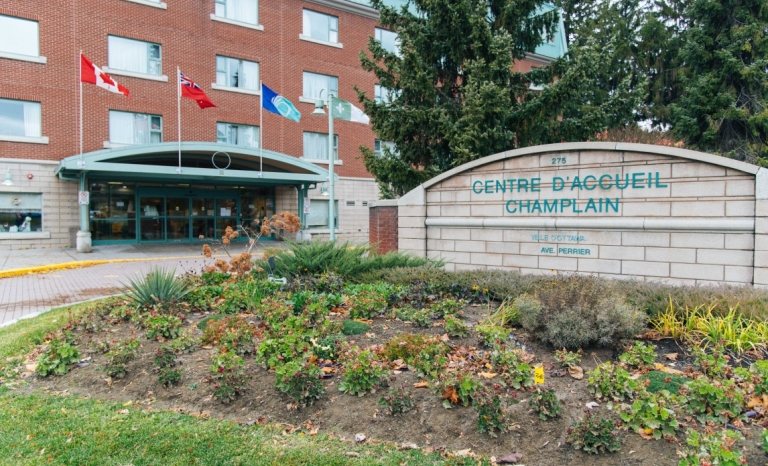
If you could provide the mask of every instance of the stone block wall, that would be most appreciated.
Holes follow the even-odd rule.
[[[762,200],[760,179],[763,169],[711,155],[673,149],[614,143],[584,143],[544,146],[490,156],[449,172],[405,195],[399,206],[399,249],[446,260],[447,270],[500,269],[539,274],[566,272],[593,274],[605,277],[663,281],[680,284],[745,283],[768,284],[768,199]]]

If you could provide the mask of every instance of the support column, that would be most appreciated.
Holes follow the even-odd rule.
[[[768,287],[768,169],[761,167],[756,175],[755,198],[755,225],[754,248],[753,279],[754,286],[763,288]]]
[[[92,242],[91,233],[89,230],[89,205],[82,204],[84,205],[79,205],[80,229],[76,235],[76,251],[82,253],[88,253],[92,252]],[[87,191],[86,177],[84,173],[80,175],[79,191]]]

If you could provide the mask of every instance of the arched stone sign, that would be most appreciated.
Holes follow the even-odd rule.
[[[397,200],[399,250],[446,260],[448,270],[479,269],[508,269],[526,273],[577,272],[617,278],[626,277],[689,284],[723,283],[768,285],[768,170],[715,155],[669,147],[622,143],[568,143],[533,147],[505,152],[467,163],[430,180]]]

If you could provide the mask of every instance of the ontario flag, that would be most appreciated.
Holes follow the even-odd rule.
[[[189,98],[196,101],[199,107],[203,109],[216,106],[198,85],[188,78],[179,70],[179,78],[181,94],[182,97]]]
[[[80,54],[80,60],[81,64],[80,77],[81,82],[93,84],[97,86],[115,93],[121,93],[130,99],[130,93],[128,89],[121,85],[95,65],[88,59],[84,55]]]

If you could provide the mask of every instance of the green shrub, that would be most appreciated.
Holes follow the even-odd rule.
[[[224,286],[214,285],[210,285],[204,286],[193,287],[190,291],[184,298],[185,301],[190,304],[190,307],[194,310],[206,312],[210,310],[216,301],[222,294],[224,290]]]
[[[224,287],[219,300],[215,307],[219,312],[227,314],[234,314],[254,310],[263,298],[271,297],[279,287],[280,285],[263,280],[246,277]]]
[[[503,327],[496,325],[489,321],[483,323],[475,326],[474,329],[480,342],[487,347],[494,347],[504,343],[509,336],[509,330]]]
[[[650,371],[641,377],[641,382],[648,381],[646,388],[647,391],[651,393],[656,393],[662,390],[665,390],[676,396],[680,389],[685,383],[692,379],[675,374],[668,373],[660,371]]]
[[[503,348],[498,350],[493,351],[491,357],[491,362],[496,369],[501,371],[504,381],[510,386],[516,389],[520,389],[533,386],[534,384],[534,370],[528,363],[522,362],[517,352],[513,350]]]
[[[241,357],[232,352],[224,350],[219,352],[212,357],[212,366],[210,367],[211,377],[215,384],[214,396],[223,403],[228,403],[232,401],[243,392],[248,377],[244,374],[244,362]]]
[[[682,457],[677,466],[707,466],[712,465],[735,466],[747,464],[747,458],[735,449],[735,443],[743,438],[739,433],[733,430],[727,429],[721,431],[709,433],[700,433],[692,429],[688,429],[686,443],[689,447],[677,453]]]
[[[183,324],[180,318],[174,315],[164,314],[158,314],[153,312],[153,314],[146,317],[144,320],[143,324],[147,331],[146,338],[154,340],[159,338],[168,339],[173,339],[179,336]]]
[[[754,374],[753,380],[755,385],[754,393],[757,395],[768,395],[768,360],[755,361],[750,367],[750,371]]]
[[[322,372],[320,368],[315,365],[308,362],[291,361],[277,368],[276,373],[276,388],[293,399],[299,406],[305,406],[313,404],[315,400],[319,399],[325,391],[320,379]]]
[[[583,450],[588,453],[597,454],[603,452],[616,452],[620,450],[619,432],[617,428],[617,423],[608,419],[595,419],[590,411],[586,411],[585,416],[582,421],[577,422],[571,425],[566,432],[566,442],[572,444],[574,448]]]
[[[219,320],[211,320],[205,327],[200,341],[204,344],[217,345],[221,348],[225,348],[238,354],[249,354],[255,352],[254,340],[255,330],[246,319],[239,317],[226,317]]]
[[[342,357],[343,365],[342,376],[342,380],[339,386],[339,390],[351,394],[361,396],[370,391],[375,392],[377,388],[386,385],[387,381],[386,377],[387,371],[381,367],[375,359],[374,354],[369,350],[360,351],[358,347],[350,347]]]
[[[380,398],[379,405],[386,408],[389,415],[395,415],[405,413],[413,409],[415,405],[411,391],[403,385],[399,387],[391,389],[388,393]]]
[[[619,356],[619,360],[620,362],[638,369],[643,369],[652,367],[656,361],[657,355],[654,346],[637,340],[634,345],[627,351]]]
[[[170,345],[164,345],[156,351],[153,363],[156,369],[155,370],[158,375],[158,380],[161,385],[168,387],[178,384],[181,379],[181,372],[173,368],[178,364],[176,351]]]
[[[473,406],[478,415],[477,428],[480,433],[487,433],[493,437],[497,437],[497,433],[504,433],[509,432],[512,424],[512,416],[509,404],[517,403],[517,399],[504,396],[500,392],[483,389],[477,392],[474,397]]]
[[[318,342],[312,341],[312,350],[314,355],[321,360],[325,360],[336,361],[339,357],[341,341],[344,341],[343,335],[329,335],[324,337]]]
[[[127,372],[126,367],[127,363],[135,359],[138,353],[139,341],[133,338],[118,342],[113,345],[109,351],[105,356],[106,358],[105,365],[103,369],[109,378],[124,378]]]
[[[543,283],[536,290],[536,295],[541,307],[536,306],[534,302],[519,302],[519,297],[515,304],[520,311],[521,323],[526,330],[558,348],[577,349],[594,345],[609,347],[618,347],[626,340],[640,332],[647,320],[646,316],[628,304],[610,282],[591,276],[558,274],[556,278]],[[527,306],[524,311],[521,305]]]
[[[387,305],[387,301],[386,294],[383,293],[373,285],[361,285],[351,290],[351,294],[347,295],[347,301],[350,317],[355,318],[359,318],[370,319],[386,309]]]
[[[639,397],[630,405],[621,403],[619,410],[622,421],[637,433],[643,432],[648,435],[650,430],[653,437],[658,440],[664,436],[674,436],[679,426],[676,414],[676,410],[683,400],[663,390],[659,392]]]
[[[155,268],[147,273],[145,277],[138,279],[129,279],[130,286],[123,284],[129,290],[123,293],[139,307],[149,307],[155,305],[163,307],[182,300],[190,291],[186,282],[175,277],[175,269]]]
[[[472,402],[474,396],[478,390],[482,388],[482,384],[471,373],[452,373],[443,379],[438,381],[434,386],[439,395],[444,399],[443,404],[446,408],[450,408],[452,404],[456,404],[460,403],[466,407]]]
[[[448,363],[447,355],[451,351],[449,347],[436,336],[424,335],[402,334],[385,343],[381,354],[386,359],[393,361],[400,359],[412,367],[422,376],[431,379],[437,378]]]
[[[408,320],[412,323],[411,324],[417,327],[428,328],[432,326],[433,320],[433,314],[429,308],[425,308],[420,310],[415,310],[411,312]]]
[[[564,367],[573,367],[577,366],[581,363],[582,353],[581,351],[577,352],[572,352],[565,349],[561,350],[555,350],[555,359]]]
[[[461,299],[457,300],[447,298],[432,304],[430,307],[433,313],[436,317],[441,318],[451,315],[455,317],[462,317],[464,307],[467,303],[466,301]]]
[[[54,339],[49,342],[45,351],[39,356],[37,366],[35,369],[36,373],[44,377],[52,374],[59,375],[66,374],[70,370],[70,365],[79,361],[80,353],[76,347],[65,341],[57,339]]]
[[[725,424],[731,419],[738,417],[741,413],[744,402],[743,395],[736,385],[732,380],[709,380],[704,376],[687,383],[681,392],[687,399],[685,406],[687,412],[696,416],[699,422],[705,423],[709,421]]]
[[[588,373],[588,390],[599,400],[605,399],[619,402],[632,399],[638,391],[642,389],[639,383],[632,379],[629,373],[619,365],[606,362],[597,366],[592,372]]]
[[[312,276],[332,272],[343,279],[351,281],[358,281],[362,274],[380,270],[401,267],[416,267],[426,265],[428,260],[397,252],[392,252],[382,255],[371,254],[371,248],[367,246],[353,246],[346,242],[328,241],[315,241],[310,243],[302,243],[286,242],[288,247],[275,253],[275,275],[281,277],[292,277],[297,275]],[[270,270],[265,260],[256,263],[264,270]]]
[[[724,379],[730,376],[732,369],[729,364],[730,357],[725,355],[722,347],[713,347],[709,353],[704,349],[699,347],[692,347],[691,351],[695,359],[695,364],[699,366],[704,374],[711,378],[718,379]]]
[[[501,326],[516,326],[520,324],[521,312],[519,308],[515,305],[515,301],[510,298],[506,298],[499,306],[488,319],[495,324]]]
[[[548,420],[558,416],[562,408],[553,388],[538,387],[531,396],[528,401],[529,408],[534,412],[543,420]]]
[[[171,348],[178,354],[186,353],[190,353],[196,350],[199,346],[199,341],[192,335],[191,330],[183,333],[177,338],[166,343],[164,346]]]
[[[201,275],[201,280],[204,286],[212,286],[219,285],[228,280],[232,278],[228,273],[217,271],[213,271],[211,272],[203,272]]]
[[[469,328],[466,322],[465,322],[459,318],[452,315],[446,315],[444,324],[445,330],[449,336],[463,338],[469,335]]]
[[[366,323],[355,320],[345,319],[347,320],[342,321],[342,334],[347,336],[351,336],[360,334],[368,331],[371,327]]]

